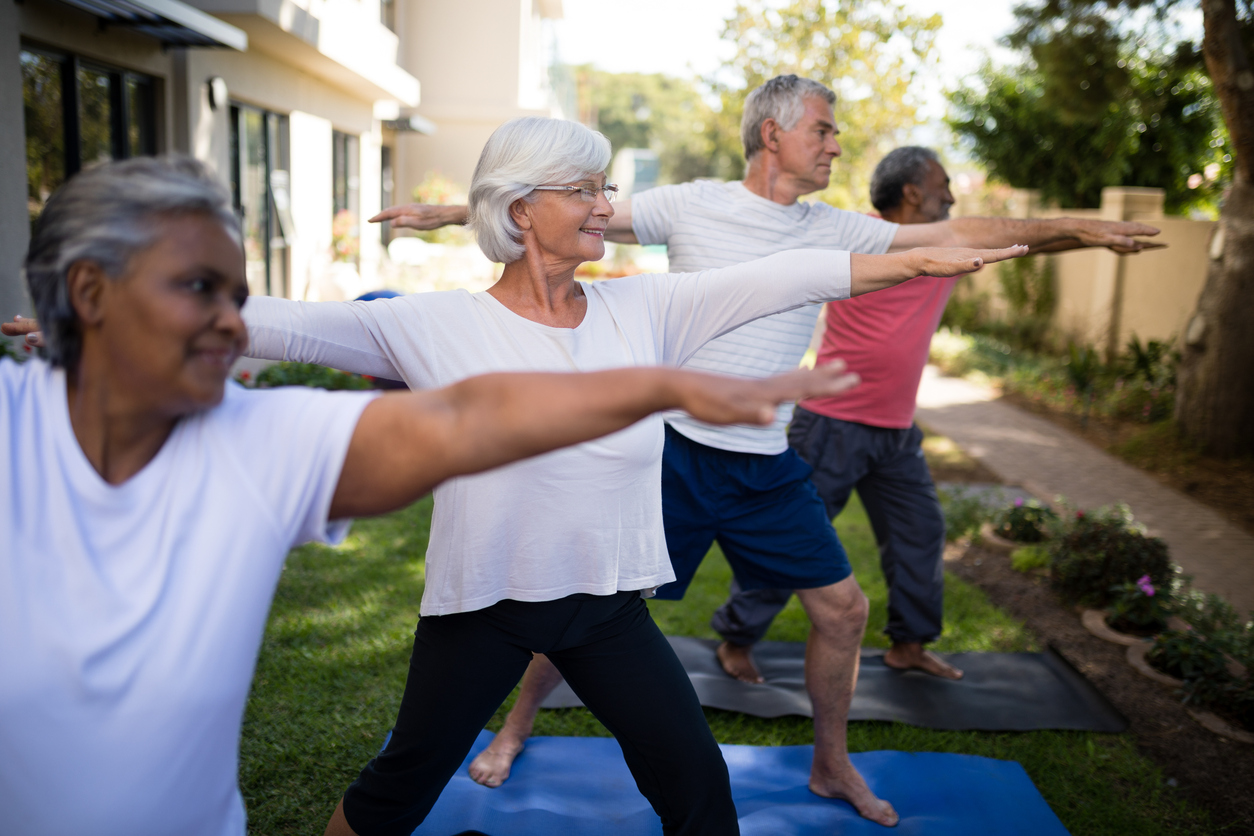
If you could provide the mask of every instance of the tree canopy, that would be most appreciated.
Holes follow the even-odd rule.
[[[1016,8],[1017,28],[1005,40],[1023,56],[1018,64],[1006,67],[985,64],[976,82],[953,93],[951,126],[995,178],[1015,187],[1040,189],[1044,198],[1066,208],[1099,206],[1102,187],[1116,185],[1164,188],[1166,211],[1175,213],[1214,205],[1231,175],[1232,157],[1219,103],[1195,45],[1173,40],[1165,26],[1133,29],[1127,18],[1102,0],[1046,0]]]

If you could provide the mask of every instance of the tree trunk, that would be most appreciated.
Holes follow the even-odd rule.
[[[1185,335],[1175,417],[1184,434],[1210,453],[1221,455],[1254,455],[1254,74],[1239,35],[1235,0],[1201,0],[1204,20],[1203,54],[1229,130],[1235,162],[1234,182],[1225,196],[1212,245],[1207,280]]]

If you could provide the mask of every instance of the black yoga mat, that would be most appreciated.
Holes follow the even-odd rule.
[[[1081,730],[1114,733],[1125,731],[1129,722],[1078,672],[1052,649],[1042,653],[962,653],[943,656],[966,673],[961,681],[944,680],[918,671],[898,671],[883,665],[882,651],[864,649],[849,720],[893,721],[938,730],[1024,731],[1047,729]],[[811,703],[803,685],[804,643],[762,642],[755,647],[755,659],[766,680],[765,684],[745,684],[723,673],[714,654],[716,641],[686,637],[668,637],[691,679],[702,705],[771,719],[787,715],[812,716]],[[562,708],[583,705],[564,682],[543,704],[543,708]]]

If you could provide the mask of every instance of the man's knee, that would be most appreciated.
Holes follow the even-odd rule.
[[[869,613],[869,600],[851,575],[846,580],[821,588],[797,591],[814,628],[821,633],[860,633],[865,627]]]

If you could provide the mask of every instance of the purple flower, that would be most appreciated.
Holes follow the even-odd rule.
[[[1153,597],[1155,594],[1155,589],[1148,575],[1144,575],[1135,582],[1143,594],[1149,597]]]
[[[1021,497],[1017,497],[1014,501],[1014,506],[1017,508],[1023,506],[1024,502]]]

